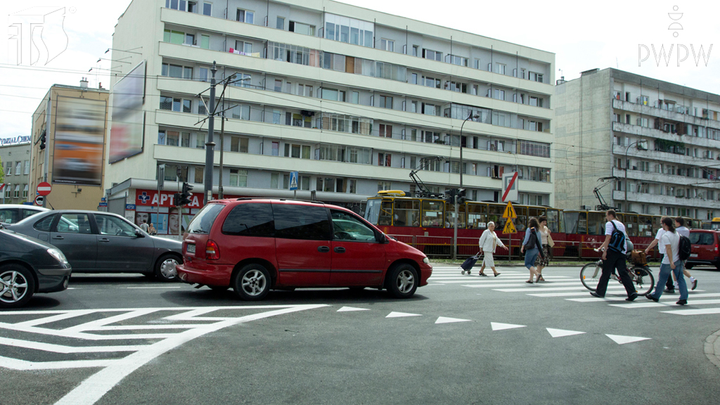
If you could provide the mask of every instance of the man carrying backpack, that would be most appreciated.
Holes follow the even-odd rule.
[[[681,239],[680,254],[683,255],[683,244],[689,244],[690,233],[689,229],[685,225],[685,220],[681,217],[676,217],[675,220],[675,224],[676,230],[679,235],[683,236],[689,240],[685,241]],[[685,266],[686,258],[683,262],[683,274],[690,279],[691,283],[691,290],[695,290],[697,286],[697,281],[690,273]],[[677,280],[675,282],[675,288],[679,288]],[[689,251],[686,253],[689,255]]]
[[[607,289],[607,285],[611,275],[616,268],[628,295],[625,301],[634,301],[638,296],[626,269],[626,263],[627,237],[624,224],[617,220],[615,211],[611,209],[606,212],[605,240],[600,248],[603,252],[602,256],[603,264],[602,273],[595,291],[590,293],[593,297],[604,298]]]

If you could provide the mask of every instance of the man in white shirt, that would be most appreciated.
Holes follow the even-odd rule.
[[[690,231],[685,225],[685,220],[681,217],[677,217],[675,220],[676,232],[681,235],[690,238]],[[691,290],[695,290],[697,286],[697,281],[690,273],[686,268],[683,262],[683,274],[690,279],[691,283]],[[675,281],[675,288],[678,288],[678,283],[679,282]]]
[[[625,288],[628,296],[625,301],[632,301],[636,299],[638,295],[627,272],[626,263],[627,241],[628,240],[624,225],[620,221],[616,219],[616,214],[614,210],[608,210],[606,214],[607,222],[605,228],[605,240],[600,248],[603,252],[602,256],[603,264],[602,273],[596,289],[591,295],[600,298],[604,298],[610,276],[616,269]],[[621,232],[624,236],[624,241],[621,247],[611,246],[612,235],[615,230]]]
[[[646,256],[657,244],[661,257],[661,262],[666,251],[662,238],[666,231],[662,227],[657,231],[655,239],[651,243],[645,250]],[[665,292],[668,293],[675,293],[672,276],[667,280]],[[661,219],[661,221],[667,217],[663,216]]]

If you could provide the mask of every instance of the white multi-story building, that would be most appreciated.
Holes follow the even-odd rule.
[[[215,122],[214,193],[221,181],[225,195],[290,197],[289,172],[300,171],[298,197],[308,198],[314,189],[319,200],[356,205],[383,189],[415,190],[408,173],[433,156],[419,176],[433,191],[442,193],[462,182],[469,198],[476,200],[498,200],[503,172],[520,171],[519,193],[521,203],[552,205],[551,161],[554,78],[554,54],[540,50],[328,0],[232,0],[221,2],[164,0],[134,1],[117,22],[113,40],[113,103],[118,104],[117,80],[145,60],[131,76],[140,77],[146,69],[142,107],[144,117],[144,141],[128,154],[109,159],[106,182],[110,185],[110,210],[134,203],[138,212],[155,197],[157,165],[165,164],[165,189],[175,191],[176,167],[200,191],[204,178],[207,99],[212,63],[217,62],[217,80],[236,75],[224,93],[223,170],[219,171],[221,119]]]
[[[560,208],[571,209],[596,206],[598,202],[592,190],[606,180],[613,183],[600,192],[610,205],[625,211],[657,215],[677,215],[709,220],[720,213],[720,96],[683,86],[610,68],[602,70],[595,69],[583,72],[580,78],[565,82],[558,82],[554,104],[556,117],[555,169],[556,199]]]

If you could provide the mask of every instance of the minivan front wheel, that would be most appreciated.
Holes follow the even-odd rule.
[[[270,274],[266,268],[259,264],[253,263],[245,266],[237,273],[233,281],[233,287],[236,294],[243,300],[261,300],[265,298],[269,292],[271,285],[271,281]]]
[[[415,294],[419,281],[417,270],[411,265],[406,263],[402,263],[393,267],[390,271],[388,282],[388,290],[395,298],[408,298]]]

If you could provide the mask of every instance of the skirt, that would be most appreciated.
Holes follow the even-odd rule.
[[[537,267],[537,266],[541,266],[545,267],[548,266],[551,252],[550,253],[551,248],[547,245],[543,245],[543,252],[544,256],[540,256],[539,254],[535,261],[534,265]]]
[[[495,266],[494,258],[492,253],[484,252],[483,266],[491,268],[494,268]]]

